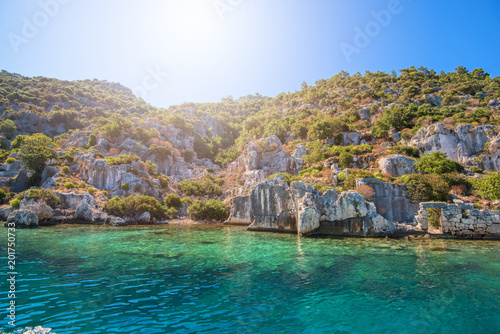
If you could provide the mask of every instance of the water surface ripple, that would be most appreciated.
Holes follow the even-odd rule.
[[[239,227],[202,226],[159,226],[118,228],[94,226],[61,226],[17,231],[17,328],[40,325],[53,328],[56,333],[389,333],[500,333],[500,241],[438,240],[420,240],[416,241],[350,238],[300,238],[295,235],[251,232]],[[0,300],[4,311],[8,306],[7,282],[3,279]],[[3,273],[7,272],[7,251],[2,242],[1,255]],[[0,330],[11,331],[4,316]],[[5,241],[8,234],[5,228],[0,233]]]

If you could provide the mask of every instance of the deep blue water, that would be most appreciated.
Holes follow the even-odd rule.
[[[472,240],[397,240],[345,238],[301,238],[295,235],[253,232],[237,227],[196,225],[192,226],[112,227],[86,226],[60,226],[17,231],[17,309],[16,328],[39,325],[52,328],[55,333],[463,333],[500,333],[500,242]],[[1,260],[3,275],[7,272],[6,229],[1,229]],[[7,281],[2,279],[0,302],[4,311],[9,303]],[[13,331],[3,316],[0,330]]]

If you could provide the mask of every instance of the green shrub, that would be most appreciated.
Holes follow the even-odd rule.
[[[389,148],[389,151],[394,154],[400,154],[405,155],[410,157],[419,158],[420,156],[420,151],[418,148],[410,146],[394,146]]]
[[[149,212],[154,218],[161,219],[166,217],[165,208],[162,207],[159,201],[155,198],[150,196],[136,195],[132,195],[121,199],[115,196],[110,201],[105,204],[104,209],[111,214],[123,217],[126,216],[133,216],[141,214],[145,212]]]
[[[168,147],[164,146],[160,146],[155,144],[152,144],[149,148],[149,152],[159,158],[165,158],[171,155],[171,151]]]
[[[201,182],[188,180],[184,180],[179,183],[179,188],[182,193],[188,196],[219,196],[223,193],[221,187],[224,182],[224,180],[220,178],[216,178],[210,175],[206,175]]]
[[[122,183],[120,187],[121,189],[125,191],[129,191],[130,189],[129,184],[127,183]]]
[[[312,174],[316,171],[317,172],[321,172],[323,168],[322,166],[316,166],[314,167],[306,168],[299,171],[299,176],[304,176],[306,174]]]
[[[328,190],[330,189],[334,189],[334,187],[326,185],[327,184],[321,183],[317,183],[312,185],[318,192],[323,193]]]
[[[194,157],[194,152],[190,150],[186,150],[185,152],[184,150],[184,158],[186,162],[192,162],[192,161]]]
[[[16,160],[17,159],[11,157],[7,159],[6,160],[4,164],[9,164],[15,162]]]
[[[25,139],[25,138],[30,137],[27,135],[18,135],[11,143],[11,149],[17,149],[21,147]]]
[[[0,189],[0,204],[3,204],[4,202],[5,197],[9,195],[8,192],[7,193],[4,189]]]
[[[160,176],[158,179],[160,183],[160,187],[163,188],[168,188],[169,184],[169,180],[168,177],[164,176]]]
[[[15,199],[10,200],[9,205],[10,203],[11,208],[16,209],[16,210],[19,209],[20,202],[21,200],[17,198],[13,198]]]
[[[179,209],[182,205],[181,199],[179,195],[172,193],[165,196],[164,203],[165,206],[174,208]]]
[[[341,168],[345,168],[349,166],[353,161],[353,158],[351,154],[346,152],[342,152],[339,157],[339,165]]]
[[[94,195],[95,191],[96,191],[95,188],[88,188],[87,191],[90,195]]]
[[[116,158],[112,157],[107,157],[106,161],[108,165],[114,165],[129,164],[140,160],[140,159],[137,155],[130,153],[126,154],[120,155]]]
[[[348,175],[344,172],[340,172],[342,173],[338,173],[337,176],[337,180],[340,182],[344,182],[346,180],[347,176]]]
[[[426,211],[427,211],[428,223],[433,227],[437,229],[440,228],[441,224],[441,209],[439,208],[427,208]]]
[[[441,174],[457,172],[462,172],[464,169],[459,163],[453,160],[446,158],[446,154],[438,151],[426,154],[419,159],[415,164],[416,168],[421,172],[436,174]]]
[[[484,171],[480,168],[474,166],[469,168],[472,172],[476,173],[483,174]]]
[[[229,213],[225,205],[222,201],[218,200],[211,199],[206,201],[199,200],[190,205],[187,212],[192,219],[212,219],[222,221],[227,218]]]
[[[489,198],[492,200],[500,200],[500,172],[494,172],[489,174],[483,178],[479,178],[475,179],[475,178],[470,179],[470,180],[474,187],[478,189],[480,195],[484,198]]]
[[[70,182],[66,182],[64,185],[64,186],[66,189],[70,189],[77,188],[77,187],[74,183]]]
[[[69,174],[70,172],[70,168],[68,166],[64,166],[62,169],[62,172],[66,173],[64,174]]]
[[[189,205],[193,204],[193,200],[189,197],[183,197],[181,200],[182,203],[185,204]]]
[[[17,129],[17,127],[13,121],[9,119],[5,120],[0,120],[0,132],[4,133],[7,136],[5,137],[11,138],[14,133]]]
[[[177,209],[174,207],[170,207],[166,209],[165,210],[165,218],[168,219],[176,219],[178,214],[178,209]]]
[[[30,189],[20,193],[15,197],[20,201],[25,197],[29,199],[33,199],[36,201],[44,201],[48,205],[53,208],[55,208],[59,203],[59,198],[52,190],[48,189],[41,188],[39,189]]]
[[[451,188],[444,180],[442,176],[426,174],[413,174],[409,175],[404,175],[401,179],[407,186],[408,192],[408,196],[413,202],[424,201],[442,201],[446,202],[448,198],[448,194]]]
[[[87,142],[87,147],[91,147],[96,145],[97,143],[97,136],[93,133],[91,133],[89,137],[88,144]]]
[[[267,180],[275,178],[276,175],[280,175],[283,176],[283,180],[288,183],[289,186],[291,182],[300,181],[300,177],[298,176],[293,175],[289,173],[283,172],[279,172],[281,173],[276,173],[271,175],[267,178],[265,179]]]
[[[53,144],[52,139],[43,134],[39,133],[34,134],[26,137],[23,140],[19,156],[21,161],[25,164],[27,168],[35,174],[40,175],[43,171],[46,165],[46,161],[52,158],[56,158],[57,156],[55,150],[52,148]]]

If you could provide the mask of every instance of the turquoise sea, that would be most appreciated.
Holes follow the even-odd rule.
[[[462,333],[500,333],[500,241],[425,239],[421,240],[342,238],[306,238],[288,234],[250,232],[241,227],[200,225],[186,226],[109,227],[76,225],[68,225],[17,231],[16,328],[7,327],[8,282],[2,278],[0,302],[3,312],[0,332],[40,325],[51,328],[55,333]],[[7,229],[0,229],[2,277],[7,277]]]

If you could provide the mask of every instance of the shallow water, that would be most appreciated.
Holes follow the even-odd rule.
[[[184,226],[112,227],[68,225],[17,231],[17,309],[16,328],[40,325],[53,328],[56,333],[378,333],[500,333],[500,241],[422,240],[414,241],[352,238],[300,238],[295,235],[255,232],[232,226]],[[6,229],[0,229],[2,271],[5,278],[7,270]],[[8,304],[6,280],[2,279],[1,307],[5,310]],[[7,324],[7,318],[3,316],[0,330],[13,331]]]

